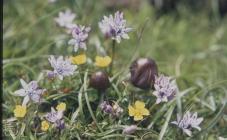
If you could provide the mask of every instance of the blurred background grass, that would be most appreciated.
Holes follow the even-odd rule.
[[[128,24],[135,30],[130,35],[131,39],[127,41],[123,41],[118,47],[117,54],[120,61],[119,66],[124,66],[130,61],[132,56],[139,57],[150,57],[156,60],[159,66],[160,71],[173,75],[179,76],[188,80],[194,81],[198,78],[202,78],[206,81],[217,81],[227,79],[227,73],[226,69],[227,61],[227,22],[225,17],[220,18],[219,13],[215,13],[211,5],[213,1],[204,1],[199,3],[193,2],[190,3],[186,1],[176,2],[175,7],[166,8],[168,12],[160,8],[156,8],[147,1],[141,1],[136,5],[132,3],[115,5],[112,3],[98,1],[78,0],[58,1],[54,3],[49,3],[46,1],[35,1],[31,2],[27,0],[9,0],[4,1],[3,42],[4,54],[3,52],[4,74],[4,79],[11,84],[21,75],[28,73],[34,78],[44,68],[48,65],[46,57],[50,54],[63,55],[71,55],[71,48],[67,44],[68,38],[64,35],[64,31],[56,25],[53,19],[57,16],[58,12],[69,8],[77,14],[76,22],[80,24],[90,25],[92,29],[90,36],[90,40],[98,36],[101,40],[101,45],[110,49],[103,40],[97,24],[103,16],[118,10],[124,11]],[[89,50],[94,51],[91,55],[96,55],[94,46],[91,40]],[[24,66],[19,66],[22,61]],[[14,67],[18,67],[16,72]],[[28,66],[27,70],[23,67]],[[132,1],[137,3],[137,0]]]
[[[37,79],[41,71],[49,67],[47,58],[49,54],[62,55],[70,55],[72,48],[67,45],[68,38],[62,29],[58,27],[54,21],[59,12],[68,8],[77,14],[76,23],[90,25],[92,29],[88,47],[91,59],[96,55],[93,40],[98,37],[101,41],[101,45],[107,49],[110,48],[104,40],[98,27],[98,23],[104,15],[112,14],[117,10],[123,11],[127,20],[129,26],[134,29],[130,36],[130,40],[125,40],[117,46],[117,67],[127,71],[129,63],[133,58],[142,57],[150,57],[157,61],[160,72],[175,76],[180,89],[185,89],[191,86],[196,86],[201,88],[203,93],[200,97],[204,103],[205,110],[197,107],[198,111],[204,112],[209,114],[211,118],[216,114],[227,91],[227,19],[223,11],[218,10],[225,4],[220,4],[218,0],[210,0],[192,1],[183,0],[173,1],[169,0],[162,3],[162,6],[155,4],[155,0],[153,2],[145,1],[134,0],[120,4],[118,0],[117,4],[111,3],[111,0],[104,1],[100,0],[59,0],[53,4],[45,0],[5,0],[3,7],[3,52],[3,94],[4,102],[3,106],[4,112],[4,117],[10,116],[15,105],[18,101],[8,94],[19,87],[19,78]],[[216,135],[226,135],[226,118],[223,118],[220,125],[216,125],[212,132]],[[196,98],[189,97],[193,102],[192,107],[196,108],[196,103],[201,102]],[[224,112],[227,113],[227,108]]]

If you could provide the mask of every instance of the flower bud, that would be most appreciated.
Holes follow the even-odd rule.
[[[153,87],[155,79],[155,75],[158,75],[158,71],[157,66],[154,60],[147,58],[141,58],[136,60],[131,64],[130,69],[131,77],[130,79],[132,84],[136,87],[143,89],[148,89],[152,87]]]
[[[101,103],[100,107],[102,111],[108,114],[112,113],[113,109],[111,105],[108,105],[110,104],[106,102],[108,101],[105,101]]]
[[[123,109],[116,103],[113,104],[113,109],[112,116],[114,117],[118,117],[123,113]]]
[[[106,90],[110,85],[110,82],[108,76],[105,72],[101,71],[100,71],[93,73],[90,79],[90,86],[96,89],[101,92]]]
[[[57,75],[52,71],[48,71],[47,74],[48,79],[52,79]]]
[[[137,126],[135,125],[131,125],[126,127],[125,127],[123,131],[123,134],[131,134],[135,132],[137,128]]]
[[[56,128],[58,128],[60,130],[64,129],[65,127],[65,125],[64,120],[58,120],[58,122],[57,120],[55,124]]]
[[[38,130],[41,126],[41,121],[40,117],[36,115],[33,119],[32,126],[32,131],[34,131],[34,132]]]

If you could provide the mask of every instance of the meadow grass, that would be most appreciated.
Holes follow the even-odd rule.
[[[215,21],[205,12],[198,13],[196,14],[186,9],[182,9],[180,13],[176,14],[168,14],[157,18],[153,9],[148,4],[144,2],[141,9],[137,12],[126,9],[121,9],[124,13],[129,26],[133,28],[133,32],[130,33],[130,39],[124,41],[116,46],[116,63],[114,66],[114,75],[111,79],[112,85],[108,92],[109,99],[120,101],[123,106],[125,119],[114,121],[105,117],[96,110],[99,102],[99,94],[94,90],[88,87],[87,83],[88,77],[95,69],[88,69],[80,68],[84,73],[84,77],[75,76],[71,78],[66,78],[59,88],[74,88],[66,95],[62,91],[51,89],[53,85],[50,85],[47,81],[43,81],[42,71],[50,68],[48,58],[50,54],[67,56],[72,55],[72,47],[68,46],[67,41],[70,39],[65,35],[63,30],[56,25],[54,19],[60,11],[69,8],[77,14],[76,22],[82,24],[91,26],[92,30],[89,36],[88,49],[89,50],[88,57],[93,60],[97,53],[95,46],[95,42],[99,41],[102,47],[110,52],[110,42],[104,40],[97,24],[103,16],[113,12],[107,11],[101,3],[96,1],[61,1],[51,4],[46,1],[33,1],[23,0],[17,1],[9,0],[4,2],[3,8],[4,12],[3,29],[3,131],[4,139],[51,139],[58,138],[53,132],[35,134],[31,131],[30,124],[36,113],[30,111],[27,120],[21,122],[9,120],[13,117],[13,112],[15,105],[21,103],[21,98],[12,95],[14,91],[20,88],[20,78],[30,81],[33,79],[39,81],[41,85],[49,90],[49,96],[44,98],[48,99],[48,103],[38,109],[46,111],[46,106],[55,105],[60,101],[67,102],[67,111],[65,117],[66,122],[70,126],[60,135],[59,139],[128,139],[131,137],[135,139],[161,139],[172,140],[176,139],[209,140],[215,140],[220,136],[227,137],[227,66],[227,19],[225,18]],[[158,66],[159,72],[175,77],[182,96],[171,102],[164,104],[153,106],[154,98],[149,91],[143,91],[136,89],[129,84],[123,85],[121,81],[128,78],[130,64],[135,59],[140,57],[149,57],[154,59]],[[141,125],[146,127],[142,128],[134,135],[121,135],[122,122],[132,122],[127,116],[127,111],[128,103],[133,102],[135,97],[144,101],[148,107],[153,107],[150,111],[150,117]],[[169,123],[176,119],[176,113],[183,113],[187,110],[191,110],[198,113],[205,119],[201,125],[202,131],[198,132],[191,137],[181,136],[179,129]],[[83,84],[79,87],[81,80],[82,78]]]

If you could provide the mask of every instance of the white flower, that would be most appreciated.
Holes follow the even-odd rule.
[[[29,101],[30,100],[31,100],[36,103],[42,102],[41,101],[41,95],[47,90],[45,89],[38,89],[38,82],[36,81],[31,81],[31,82],[27,84],[23,79],[20,79],[21,84],[23,88],[16,91],[13,93],[17,96],[21,96],[24,97],[22,105],[26,105]]]
[[[55,19],[55,20],[59,26],[64,27],[70,29],[73,27],[74,27],[73,21],[75,18],[77,16],[68,9],[64,12],[59,12],[59,16],[56,18]]]
[[[51,65],[54,69],[53,73],[54,73],[53,75],[59,76],[57,77],[61,80],[63,80],[64,75],[65,76],[68,76],[73,75],[75,70],[76,70],[77,66],[76,65],[72,65],[70,59],[68,58],[67,57],[64,61],[63,56],[59,56],[56,60],[54,56],[50,56],[50,58],[48,59]]]
[[[193,135],[192,134],[191,129],[194,128],[195,128],[200,131],[202,129],[199,127],[200,123],[204,120],[203,119],[202,117],[198,118],[197,117],[197,112],[193,113],[190,113],[188,110],[185,115],[184,115],[182,119],[178,114],[177,117],[177,121],[175,121],[171,122],[171,123],[176,125],[183,130],[183,132],[187,134],[189,136]]]
[[[107,37],[113,38],[112,39],[117,41],[119,44],[122,38],[125,39],[129,39],[129,37],[127,33],[131,31],[132,30],[131,28],[127,28],[126,25],[126,20],[123,19],[123,13],[118,11],[117,11],[114,16],[113,18],[113,15],[111,15],[108,17],[104,16],[102,21],[100,23],[99,21],[99,26],[103,34]]]
[[[85,50],[87,49],[86,47],[86,43],[85,43],[88,37],[88,33],[89,33],[91,29],[90,27],[86,27],[81,25],[75,25],[71,30],[73,39],[72,37],[71,41],[70,39],[68,43],[70,45],[72,45],[74,46],[74,51],[77,52],[78,48],[81,48]]]
[[[176,94],[177,89],[177,85],[176,85],[174,80],[171,81],[171,78],[163,75],[158,76],[160,77],[155,76],[155,81],[154,85],[155,91],[152,93],[157,97],[156,104],[159,104],[161,102],[166,102],[172,100]]]

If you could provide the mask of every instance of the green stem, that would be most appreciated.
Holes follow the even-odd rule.
[[[91,106],[89,102],[89,99],[87,93],[87,88],[86,81],[88,73],[86,70],[84,78],[84,90],[86,103],[91,116],[96,125],[100,132],[104,132],[103,131],[99,125],[98,124],[94,114],[92,110]]]
[[[157,104],[153,104],[149,109],[150,112],[153,110],[156,105]]]
[[[113,69],[114,61],[115,57],[115,53],[116,41],[114,39],[112,42],[112,57],[111,55],[112,59],[112,62],[110,68],[110,73],[112,73]]]
[[[82,85],[79,91],[78,99],[79,105],[79,109],[82,116],[84,116],[83,109],[82,97],[83,95],[82,96],[83,90],[84,85]]]

